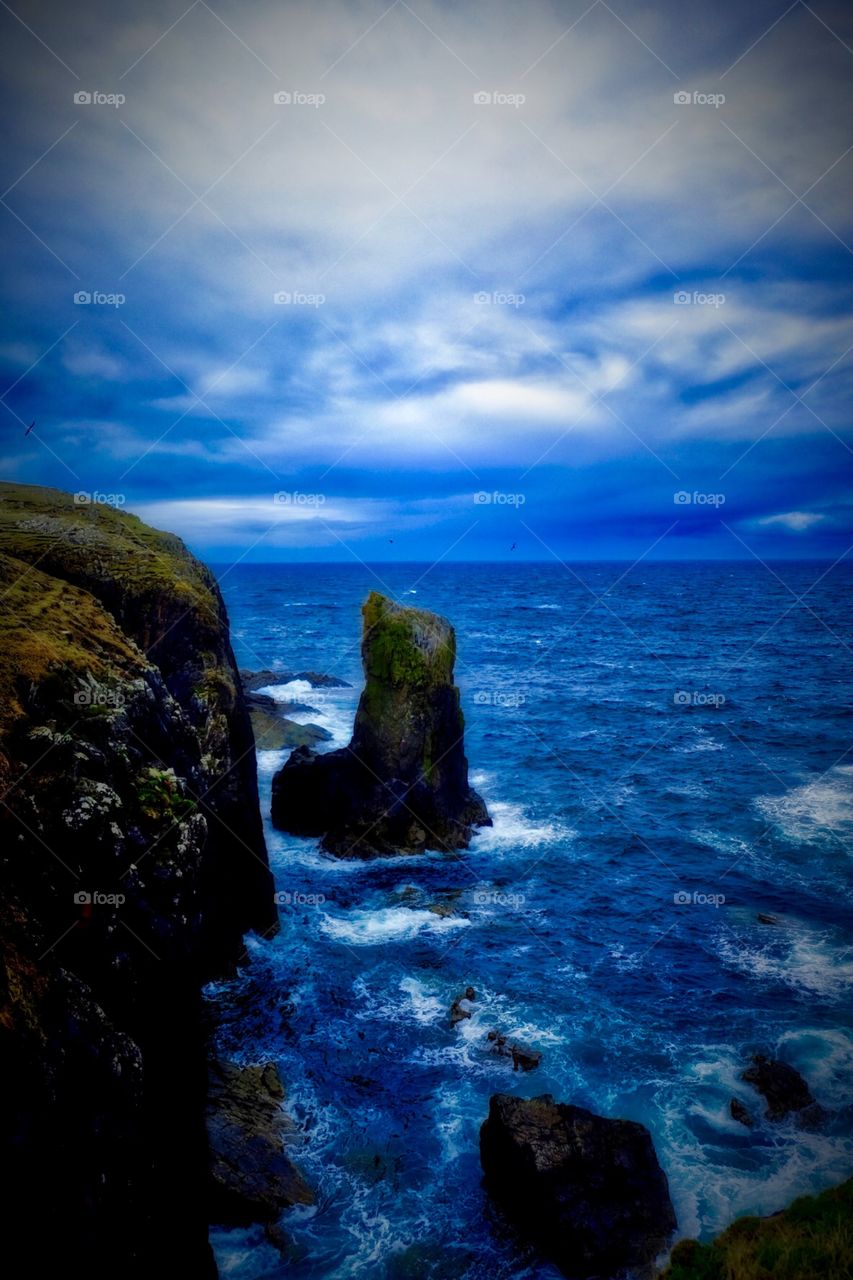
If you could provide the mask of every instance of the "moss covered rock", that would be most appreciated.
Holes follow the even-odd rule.
[[[273,782],[272,820],[278,827],[298,834],[322,836],[325,848],[341,856],[360,857],[467,847],[474,827],[490,823],[483,800],[470,788],[463,741],[464,723],[458,688],[454,685],[455,635],[449,621],[427,611],[401,606],[374,591],[363,606],[362,656],[365,678],[350,745],[345,749],[320,755],[305,747],[295,751]]]

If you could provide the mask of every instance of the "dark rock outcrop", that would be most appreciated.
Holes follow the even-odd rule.
[[[284,1089],[274,1065],[244,1066],[217,1059],[210,1064],[207,1115],[207,1130],[210,1149],[210,1216],[212,1221],[228,1225],[248,1225],[255,1222],[272,1223],[291,1205],[313,1203],[314,1195],[285,1151],[284,1138],[290,1123],[282,1108]]]
[[[91,1277],[157,1275],[166,1257],[175,1275],[215,1275],[207,1240],[205,1104],[206,1072],[201,987],[206,979],[229,971],[241,954],[246,930],[274,931],[277,919],[258,803],[252,731],[230,645],[227,617],[215,579],[178,540],[104,504],[81,504],[59,491],[0,484],[0,782],[5,801],[0,811],[0,1048],[6,1073],[0,1106],[0,1140],[10,1177],[3,1206],[15,1230],[7,1232],[3,1258],[12,1271],[19,1245],[28,1271],[64,1275],[70,1258]]]
[[[470,786],[463,744],[464,721],[457,687],[453,683],[455,636],[451,624],[437,615],[395,604],[374,591],[363,606],[362,655],[366,682],[358,707],[352,740],[348,748],[320,755],[307,748],[297,749],[273,780],[272,818],[275,825],[294,834],[322,836],[324,848],[343,857],[362,857],[436,849],[446,851],[468,846],[474,826],[491,823],[483,801]]]
[[[798,1113],[806,1120],[817,1120],[820,1109],[816,1103],[805,1080],[797,1070],[784,1062],[756,1053],[750,1066],[742,1074],[741,1079],[753,1085],[764,1098],[767,1104],[765,1118],[773,1120],[782,1120],[792,1113]]]
[[[527,1100],[500,1093],[491,1098],[489,1115],[480,1132],[480,1151],[487,1189],[518,1228],[570,1277],[613,1276],[625,1269],[649,1266],[677,1226],[665,1176],[659,1165],[648,1131],[638,1123],[603,1118],[579,1107],[555,1103],[550,1094]]]
[[[542,1055],[540,1051],[529,1049],[517,1043],[511,1042],[503,1033],[493,1030],[487,1033],[487,1040],[490,1044],[492,1053],[498,1056],[511,1059],[514,1071],[521,1070],[526,1072],[536,1069],[541,1063]]]
[[[264,711],[252,709],[250,713],[251,721],[257,747],[262,750],[279,750],[306,745],[311,745],[331,739],[331,733],[322,727],[312,723],[301,724],[282,715],[270,714]]]
[[[463,993],[456,997],[452,1003],[450,1010],[450,1023],[454,1026],[461,1021],[472,1018],[470,1004],[476,1000],[476,994],[473,987],[468,986]]]
[[[732,1097],[729,1106],[729,1111],[732,1118],[746,1127],[751,1128],[754,1123],[748,1109],[739,1099]]]

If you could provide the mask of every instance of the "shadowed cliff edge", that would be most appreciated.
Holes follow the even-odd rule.
[[[2,834],[0,1040],[7,1071],[0,1118],[6,1166],[13,1178],[3,1204],[15,1226],[3,1247],[8,1262],[19,1242],[32,1275],[71,1259],[89,1275],[162,1275],[164,1262],[180,1275],[215,1276],[207,1239],[204,1038],[200,1019],[202,982],[234,968],[247,929],[273,933],[277,920],[258,804],[253,735],[230,644],[226,612],[214,577],[178,540],[104,504],[81,504],[58,490],[0,484],[0,591],[3,597],[0,675],[0,830]]]
[[[275,826],[300,835],[323,836],[323,847],[341,857],[364,857],[467,847],[475,826],[492,825],[483,800],[470,786],[463,742],[464,722],[458,689],[453,681],[456,646],[454,629],[446,619],[426,611],[396,604],[374,591],[363,605],[362,658],[366,683],[358,705],[352,740],[347,748],[319,755],[306,746],[296,749],[273,780],[272,817]]]

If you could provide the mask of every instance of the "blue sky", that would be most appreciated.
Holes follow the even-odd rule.
[[[211,559],[504,559],[593,558],[840,557],[853,542],[851,387],[853,12],[839,4],[557,3],[247,3],[174,3],[5,6],[0,10],[9,144],[3,160],[2,472],[6,478],[111,496]]]

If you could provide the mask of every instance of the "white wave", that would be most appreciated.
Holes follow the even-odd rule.
[[[757,981],[782,983],[802,992],[814,994],[830,1000],[848,996],[853,986],[853,955],[850,948],[833,941],[833,933],[828,930],[820,931],[788,918],[783,926],[771,929],[745,931],[735,934],[730,930],[722,931],[718,940],[719,953],[724,963]]]
[[[853,837],[853,766],[838,766],[815,780],[791,789],[782,796],[761,796],[754,802],[764,817],[775,824],[788,838],[798,841],[823,841],[828,836]]]
[[[817,1100],[829,1108],[839,1108],[853,1103],[853,1036],[841,1029],[819,1028],[804,1028],[787,1032],[780,1037],[779,1045],[783,1058],[797,1067],[807,1080]]]
[[[324,916],[320,926],[322,931],[331,938],[353,945],[376,945],[394,941],[408,941],[422,932],[445,933],[469,926],[470,921],[460,917],[443,918],[427,910],[413,910],[403,907],[390,907],[373,911],[363,910],[353,910],[345,917]]]
[[[416,1021],[421,1024],[428,1025],[447,1017],[447,1010],[441,1000],[429,993],[423,983],[414,978],[407,977],[400,980],[399,989],[409,997],[411,1004],[411,1011]]]
[[[574,838],[576,832],[557,822],[538,822],[526,816],[522,805],[511,802],[487,799],[487,806],[494,825],[477,829],[474,838],[476,850],[500,852],[507,849],[529,848]]]

